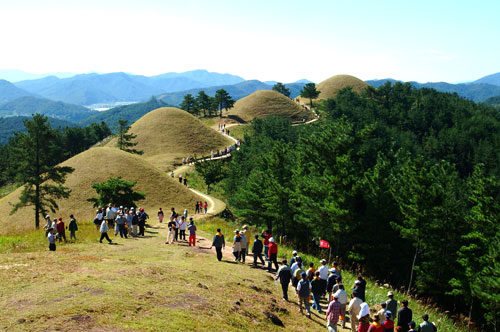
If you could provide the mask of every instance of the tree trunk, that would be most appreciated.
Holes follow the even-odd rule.
[[[313,103],[312,98],[310,98],[310,107],[312,111]]]
[[[413,279],[413,277],[414,269],[418,253],[419,246],[418,244],[415,250],[415,253],[413,261],[411,270],[409,283],[407,291],[407,295],[409,294],[411,287]]]
[[[473,298],[471,295],[471,302],[469,312],[469,318],[468,322],[467,331],[470,331],[471,325],[471,319],[473,307]]]
[[[40,191],[39,184],[36,184],[35,203],[35,225],[36,229],[39,229],[39,225],[40,203],[39,199]]]

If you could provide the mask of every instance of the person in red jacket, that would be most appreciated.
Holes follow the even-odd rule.
[[[62,240],[63,237],[66,244],[67,240],[65,234],[65,226],[64,222],[63,222],[61,217],[60,216],[56,225],[56,229],[58,234],[59,242],[63,241]]]
[[[276,272],[279,268],[278,266],[277,259],[278,247],[274,240],[275,239],[271,237],[269,240],[269,251],[268,272],[273,272],[272,267],[273,262],[275,264]]]
[[[262,236],[264,239],[263,244],[264,242],[264,248],[265,260],[268,261],[269,261],[269,240],[272,236],[271,232],[269,230],[265,230]]]

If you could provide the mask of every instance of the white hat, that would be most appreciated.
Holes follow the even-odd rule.
[[[361,281],[357,280],[355,280],[355,284],[358,285],[356,284],[361,284]]]
[[[293,255],[297,255],[298,253],[298,252],[294,250],[292,253]]]
[[[273,237],[272,236],[269,240],[269,242],[275,243],[273,242],[275,242]]]
[[[387,294],[387,296],[393,296],[393,292],[391,291],[390,290]]]
[[[46,219],[50,218],[50,215],[46,215],[45,218]]]

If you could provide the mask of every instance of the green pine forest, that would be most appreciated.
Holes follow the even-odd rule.
[[[361,97],[348,88],[340,91],[335,99],[329,99],[318,105],[320,120],[310,125],[294,126],[282,118],[274,117],[254,121],[244,139],[241,147],[223,167],[224,179],[216,185],[223,189],[233,213],[247,223],[272,230],[275,236],[281,236],[298,249],[319,254],[318,243],[320,239],[330,241],[333,254],[346,266],[411,293],[443,309],[472,315],[472,319],[493,328],[500,317],[500,115],[496,109],[464,99],[455,94],[442,93],[431,89],[417,89],[408,84],[388,83],[378,88],[369,87]]]

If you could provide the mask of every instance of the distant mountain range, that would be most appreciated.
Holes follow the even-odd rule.
[[[149,77],[124,73],[94,74],[83,74],[61,79],[55,76],[51,76],[39,79],[23,81],[15,83],[17,87],[34,94],[53,100],[82,105],[90,105],[99,103],[125,101],[141,101],[146,100],[152,96],[168,92],[220,85],[230,85],[245,81],[241,77],[229,74],[211,73],[205,70],[197,70],[181,73],[170,73]]]
[[[21,97],[28,96],[32,96],[34,95],[24,90],[17,87],[13,84],[12,83],[5,80],[0,80],[0,104],[6,103]]]
[[[15,69],[13,70],[4,70],[0,69],[0,78],[12,82],[16,82],[26,80],[30,80],[37,79],[49,76],[55,76],[60,78],[64,78],[71,77],[76,75],[75,73],[63,72],[50,73],[40,74],[30,73],[20,70]]]
[[[218,89],[225,89],[232,97],[235,100],[243,98],[258,90],[272,90],[273,85],[256,80],[249,80],[236,84],[232,85],[214,86],[206,88],[199,88],[169,93],[158,95],[157,98],[170,105],[177,106],[181,103],[185,95],[190,94],[196,97],[199,92],[203,90],[208,95],[213,97]],[[291,83],[285,85],[290,91],[292,99],[293,98],[297,97],[306,83]]]
[[[407,82],[416,88],[431,88],[441,92],[456,93],[465,98],[478,102],[482,102],[491,97],[500,96],[500,82],[497,84],[493,84],[498,80],[500,80],[500,73],[488,76],[487,76],[471,83],[453,84],[442,82],[418,83],[420,82]],[[373,80],[368,80],[367,83],[375,87],[381,86],[388,82],[394,83],[399,81],[394,79],[388,78],[389,79]]]

